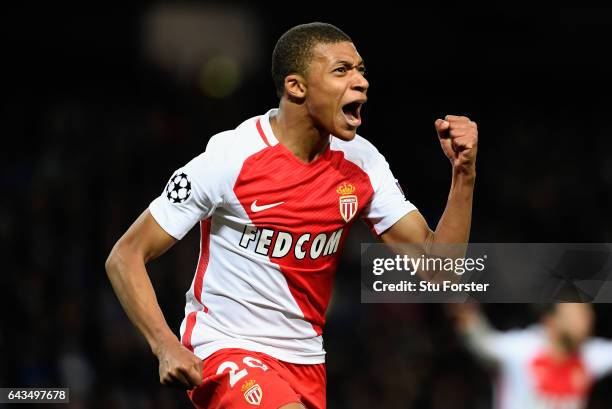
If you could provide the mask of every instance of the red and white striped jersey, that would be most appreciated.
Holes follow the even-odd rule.
[[[161,196],[150,203],[150,212],[162,228],[179,240],[199,221],[201,232],[201,249],[195,276],[186,297],[185,317],[180,328],[182,343],[202,359],[223,348],[239,348],[265,353],[283,361],[308,364],[324,362],[322,333],[340,251],[352,223],[361,215],[376,234],[382,233],[415,207],[404,197],[384,158],[373,145],[358,135],[348,143],[330,135],[329,148],[311,163],[303,163],[275,138],[270,125],[272,110],[264,115],[247,120],[234,130],[219,133],[211,138],[204,152],[174,173]]]

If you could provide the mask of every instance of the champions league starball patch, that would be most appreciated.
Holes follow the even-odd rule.
[[[165,190],[167,199],[173,204],[182,203],[186,201],[190,196],[192,191],[191,188],[191,183],[188,175],[183,172],[179,171],[172,176],[169,181],[167,185]]]

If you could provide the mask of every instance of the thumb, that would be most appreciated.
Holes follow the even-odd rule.
[[[439,137],[442,138],[447,138],[448,136],[447,132],[451,124],[447,121],[442,119],[436,119],[435,123],[434,124],[435,127]]]
[[[448,158],[452,160],[456,155],[456,153],[453,148],[452,142],[450,138],[439,135],[439,141],[441,145],[443,151]]]
[[[202,373],[202,369],[203,365],[202,361],[198,358],[196,356],[196,360],[194,360],[192,367],[189,369],[188,374],[189,379],[191,384],[195,386],[200,386],[202,383],[203,378]]]
[[[203,381],[201,371],[194,367],[191,367],[187,373],[187,375],[190,385],[197,387],[201,385]]]

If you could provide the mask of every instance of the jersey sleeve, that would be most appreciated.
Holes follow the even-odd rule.
[[[477,358],[484,363],[496,366],[499,365],[504,366],[521,359],[524,356],[537,347],[539,337],[537,328],[533,328],[505,331],[501,331],[494,329],[486,318],[481,315],[477,320],[464,330],[463,337],[467,349]]]
[[[595,338],[586,342],[583,351],[583,357],[592,374],[597,378],[604,376],[612,371],[612,341],[600,338]]]
[[[370,170],[368,171],[374,192],[373,196],[369,204],[364,210],[363,217],[367,220],[376,234],[380,235],[394,224],[402,217],[417,208],[411,202],[407,200],[397,180],[393,175],[385,158],[376,150]]]
[[[149,207],[150,212],[159,225],[169,234],[178,240],[182,239],[193,226],[201,220],[210,217],[214,211],[222,202],[222,169],[220,161],[208,150],[198,156],[185,165],[174,172],[165,187],[160,196],[153,200]]]
[[[497,364],[501,361],[504,349],[505,338],[503,333],[492,328],[489,322],[482,316],[464,330],[463,336],[466,347],[479,359],[485,362]]]

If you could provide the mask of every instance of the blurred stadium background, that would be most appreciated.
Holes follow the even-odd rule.
[[[466,114],[479,123],[481,139],[472,238],[476,242],[612,242],[612,143],[610,53],[611,9],[466,8],[397,10],[375,5],[339,4],[311,10],[305,5],[259,6],[245,2],[159,2],[152,4],[95,4],[88,10],[47,6],[1,12],[3,79],[0,129],[2,133],[0,223],[4,269],[0,276],[0,386],[70,386],[73,408],[190,408],[184,392],[158,386],[156,361],[121,309],[104,274],[104,261],[113,243],[164,186],[172,171],[203,150],[209,137],[277,105],[268,65],[276,39],[294,24],[323,20],[339,26],[351,36],[366,62],[371,89],[360,134],[372,140],[386,156],[407,195],[434,226],[444,207],[449,184],[449,166],[436,141],[433,120],[447,113]],[[359,243],[374,239],[359,225],[347,246],[326,328],[328,359],[328,403],[330,408],[489,408],[491,391],[489,377],[460,344],[439,305],[361,305],[359,291]],[[178,245],[149,268],[168,323],[178,332],[184,298],[197,259],[198,233],[196,228]],[[485,311],[498,329],[527,324],[533,319],[526,305],[486,305]],[[595,386],[590,408],[611,408],[612,380],[608,377]],[[597,335],[612,337],[612,307],[597,304]]]

